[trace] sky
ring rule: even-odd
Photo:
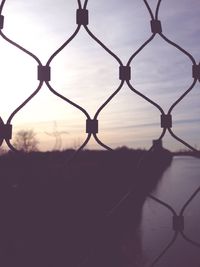
[[[82,107],[93,117],[98,109],[119,86],[119,63],[89,36],[82,26],[77,36],[51,61],[51,86],[57,91]],[[44,66],[50,57],[76,30],[76,10],[78,6],[77,1],[73,0],[17,0],[7,0],[3,9],[4,21],[3,33],[12,40],[21,45],[38,57]],[[160,36],[156,34],[155,38],[131,61],[131,83],[134,88],[160,105],[166,113],[174,102],[186,91],[193,82],[192,73],[192,63],[188,57],[164,41]],[[55,149],[78,148],[86,139],[85,126],[86,116],[79,110],[53,95],[44,84],[39,93],[12,118],[13,136],[20,130],[33,130],[39,142],[39,149],[44,151]],[[113,52],[118,56],[125,66],[131,56],[151,35],[150,22],[151,18],[143,1],[139,0],[100,0],[89,0],[87,7],[89,11],[89,29],[94,34]],[[99,114],[99,129],[98,138],[105,144],[113,148],[125,145],[134,148],[150,148],[153,139],[159,138],[162,132],[160,125],[160,111],[135,93],[125,84],[119,92],[105,108]],[[0,70],[1,74],[0,83],[0,115],[5,123],[10,115],[38,86],[37,73],[37,62],[29,56],[0,38]],[[200,24],[200,9],[199,0],[162,0],[158,17],[162,23],[163,34],[186,50],[194,57],[195,61],[199,64]],[[200,149],[200,100],[199,81],[192,90],[172,111],[173,125],[172,129],[175,134],[194,147]],[[163,139],[165,147],[173,151],[186,148],[167,133]],[[92,138],[86,148],[101,149]],[[148,0],[154,14],[157,1]]]

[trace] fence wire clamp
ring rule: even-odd
[[[4,16],[2,15],[0,15],[0,29],[3,29],[4,25]]]
[[[162,33],[162,29],[161,22],[160,20],[151,20],[151,30],[153,34],[159,33],[158,34]]]
[[[170,114],[162,114],[161,117],[161,128],[172,128],[172,115]]]
[[[50,81],[51,78],[50,75],[51,77],[50,72],[51,74],[50,70],[51,72],[50,66],[45,66],[39,65],[38,68],[38,80],[41,81]]]
[[[4,139],[6,140],[10,140],[12,137],[12,125],[10,124],[4,124],[3,120],[0,117],[0,143],[2,143]]]
[[[86,122],[86,133],[90,134],[94,134],[98,133],[98,120],[96,119],[87,119]]]
[[[125,80],[127,81],[131,79],[131,67],[129,66],[120,66],[119,69],[119,79],[121,80]]]
[[[78,25],[82,25],[87,26],[89,22],[89,17],[88,10],[86,9],[77,9],[76,16],[76,22]]]
[[[184,229],[184,216],[182,215],[178,215],[173,216],[173,230],[176,231],[182,232]]]
[[[198,79],[199,83],[200,81],[200,62],[199,65],[196,64],[192,66],[192,70],[193,78]]]

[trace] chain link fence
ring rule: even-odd
[[[12,143],[12,121],[16,114],[36,96],[42,89],[44,84],[46,84],[51,93],[58,97],[61,101],[65,101],[66,103],[71,105],[76,109],[83,113],[85,117],[86,129],[87,136],[85,140],[70,160],[74,158],[78,153],[86,147],[92,136],[101,147],[109,151],[113,151],[109,145],[102,142],[98,136],[98,130],[99,116],[101,112],[114,97],[121,91],[122,88],[126,83],[132,92],[151,104],[160,112],[160,125],[162,129],[162,133],[157,140],[161,141],[167,132],[175,139],[194,152],[198,154],[199,152],[197,149],[182,139],[172,130],[173,122],[173,113],[174,109],[191,92],[198,81],[200,81],[200,65],[191,54],[179,45],[170,40],[162,30],[162,18],[159,17],[159,11],[162,0],[158,1],[155,12],[150,7],[149,3],[145,0],[143,1],[148,11],[150,20],[150,27],[151,33],[148,39],[132,54],[127,62],[124,62],[100,40],[95,35],[95,33],[90,30],[89,21],[89,11],[87,8],[88,0],[83,3],[79,0],[77,2],[76,18],[77,26],[74,32],[49,58],[45,65],[43,65],[38,57],[27,49],[4,34],[4,23],[3,8],[7,0],[2,0],[0,6],[0,35],[5,41],[20,50],[35,61],[37,68],[37,72],[38,86],[27,99],[24,100],[10,115],[6,123],[0,118],[0,145],[5,141],[10,149],[15,152],[19,152]],[[93,117],[91,117],[87,110],[60,93],[51,85],[51,64],[54,59],[79,33],[82,28],[86,31],[92,40],[97,43],[103,49],[118,63],[119,81],[118,87],[98,109]],[[131,64],[138,54],[142,53],[144,48],[156,37],[154,36],[159,36],[161,38],[170,46],[179,51],[191,61],[191,70],[192,82],[188,89],[177,99],[173,103],[166,113],[160,105],[136,89],[133,84],[133,79],[131,79]],[[149,198],[160,204],[171,212],[172,218],[172,230],[174,233],[172,240],[166,246],[152,263],[150,266],[155,266],[166,252],[169,250],[176,241],[178,236],[181,235],[191,246],[200,247],[200,242],[193,240],[184,233],[184,213],[190,204],[200,191],[200,187],[199,186],[190,197],[183,205],[180,213],[177,213],[172,206],[150,194]],[[121,199],[109,213],[110,214],[120,206],[133,192],[130,191]],[[142,161],[141,159],[138,169],[142,168]],[[87,266],[87,261],[84,260],[83,266]],[[149,150],[149,153],[154,147],[153,145]]]

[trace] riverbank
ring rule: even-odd
[[[172,156],[168,151],[153,152],[149,153],[139,150],[121,149],[113,153],[106,151],[83,151],[67,166],[66,161],[67,157],[71,156],[73,151],[42,153],[34,153],[19,155],[11,153],[0,158],[1,178],[0,182],[1,210],[1,237],[0,248],[3,255],[0,260],[3,266],[11,266],[16,265],[33,267],[38,266],[78,266],[89,254],[90,256],[86,266],[110,266],[121,267],[125,257],[122,247],[123,240],[127,234],[134,234],[139,223],[143,204],[148,193],[154,189],[164,171],[171,162]],[[109,216],[111,210],[128,191],[133,191],[120,206]]]

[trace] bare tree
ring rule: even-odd
[[[37,146],[39,142],[38,141],[36,138],[36,135],[34,131],[32,130],[21,130],[16,133],[16,134],[14,142],[14,147],[18,148],[17,149],[25,152],[36,151],[38,150],[38,148]]]
[[[0,156],[5,154],[6,152],[7,154],[7,151],[4,147],[0,147]]]

